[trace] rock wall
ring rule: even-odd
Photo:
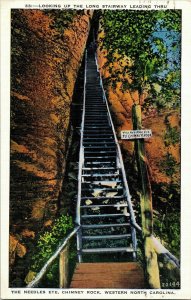
[[[45,11],[39,10],[12,10],[12,33],[11,106],[11,148],[10,191],[10,245],[11,265],[18,256],[23,257],[28,250],[28,241],[33,239],[38,231],[45,226],[49,226],[58,209],[58,200],[62,185],[65,166],[65,159],[67,151],[70,121],[70,110],[74,86],[79,67],[82,59],[89,30],[90,15],[86,12],[80,12],[74,16],[73,20],[63,32],[54,27],[54,18]]]

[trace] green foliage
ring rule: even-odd
[[[180,245],[180,216],[179,212],[177,212],[169,206],[169,210],[162,214],[161,216],[161,212],[157,217],[154,218],[154,228],[155,234],[159,236],[162,242],[165,243],[167,248],[175,255],[179,257]]]
[[[178,132],[177,127],[174,127],[168,126],[167,132],[165,134],[164,141],[166,146],[170,146],[171,144],[174,145],[178,143],[179,143],[180,139],[180,133]]]
[[[154,211],[153,209],[154,217],[154,233],[160,238],[162,243],[164,244],[166,248],[172,252],[175,256],[180,257],[180,186],[177,184],[171,184],[173,183],[167,184],[161,183],[153,185],[153,203]]]
[[[172,238],[170,244],[170,248],[171,246],[172,250],[174,253],[177,252],[176,249],[179,248],[180,242],[180,214],[175,212],[171,212],[173,213],[168,213],[168,217],[166,221],[166,225],[167,233],[168,237],[171,237]],[[174,252],[173,250],[174,248]]]
[[[57,30],[61,33],[72,23],[73,19],[75,16],[83,13],[83,10],[75,10],[69,9],[71,10],[45,10],[44,13],[49,15],[52,19],[53,17],[53,23],[51,27]]]
[[[61,242],[67,234],[73,227],[72,217],[62,215],[62,216],[55,220],[55,221],[54,225],[50,231],[47,231],[41,235],[40,236],[37,243],[36,248],[36,253],[33,255],[32,260],[32,264],[31,269],[36,272],[38,272],[43,266],[55,251]],[[49,277],[53,277],[54,271],[57,267],[55,263],[47,275]]]
[[[110,80],[113,81],[121,79],[120,75],[128,74],[131,79],[130,83],[126,80],[122,81],[126,88],[132,91],[138,90],[140,96],[147,89],[153,102],[160,96],[160,102],[163,100],[166,102],[161,104],[162,108],[173,98],[175,88],[177,91],[177,85],[180,80],[179,72],[175,69],[180,67],[180,61],[172,60],[172,57],[169,57],[169,50],[171,47],[171,51],[181,51],[177,46],[180,36],[181,12],[171,10],[165,11],[104,11],[101,23],[104,30],[105,36],[101,38],[102,44],[101,48],[107,49],[107,57],[111,75]],[[131,64],[125,66],[122,71],[112,73],[113,63],[127,58],[130,60]],[[153,84],[159,83],[161,87],[161,93],[157,92],[154,88]],[[114,53],[118,53],[118,58],[115,57]],[[180,90],[177,96],[180,98]],[[173,99],[176,103],[179,99]]]
[[[173,156],[169,153],[167,153],[164,160],[161,162],[161,166],[162,168],[166,174],[166,175],[171,177],[176,171],[176,167],[177,169],[178,165],[176,161]]]

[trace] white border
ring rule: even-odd
[[[191,299],[191,219],[190,215],[191,209],[190,191],[191,179],[191,149],[191,90],[190,86],[191,58],[191,35],[190,31],[191,7],[191,0],[170,1],[156,0],[142,0],[138,1],[124,0],[117,1],[113,0],[94,0],[71,0],[53,1],[33,0],[29,1],[13,0],[3,0],[1,3],[1,238],[1,287],[2,299],[73,299],[104,299],[141,299],[145,298],[152,299]],[[181,243],[182,247],[181,252],[181,290],[173,290],[173,295],[167,293],[171,290],[161,290],[157,291],[153,290],[106,290],[115,294],[105,294],[105,290],[84,290],[68,289],[64,290],[56,289],[8,289],[8,263],[9,203],[9,139],[10,115],[9,111],[10,103],[10,8],[25,8],[26,4],[36,5],[51,4],[61,5],[61,9],[66,7],[63,5],[70,5],[75,9],[74,5],[82,5],[85,10],[91,8],[85,6],[99,5],[99,9],[104,5],[126,5],[128,9],[137,9],[131,5],[151,5],[151,9],[154,9],[154,5],[168,5],[168,9],[182,9],[182,97],[181,120],[181,216],[181,223],[182,227],[181,234]],[[70,291],[80,292],[75,295],[69,294]],[[12,290],[20,292],[22,294],[12,294]],[[27,294],[23,294],[27,290],[33,293]],[[133,292],[140,292],[140,294],[130,294]],[[40,291],[45,293],[39,294]],[[160,294],[152,294],[156,292]]]

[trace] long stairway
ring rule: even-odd
[[[131,222],[136,219],[135,218],[130,195],[120,151],[104,91],[101,78],[97,66],[97,62],[95,53],[88,51],[86,52],[85,67],[84,99],[82,121],[78,184],[77,224],[82,225],[77,236],[78,263],[82,263],[82,257],[86,257],[86,262],[88,255],[96,254],[100,256],[119,253],[126,253],[129,261],[136,260],[137,243],[136,236],[136,231]]]

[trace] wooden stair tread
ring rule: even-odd
[[[76,269],[88,271],[92,272],[96,272],[96,270],[100,269],[104,272],[106,271],[106,267],[108,269],[114,269],[112,270],[121,269],[119,270],[127,269],[127,264],[128,266],[128,270],[133,270],[142,269],[139,263],[135,262],[124,262],[120,263],[116,262],[109,263],[105,262],[106,263],[77,263],[76,268]]]
[[[70,288],[127,288],[131,289],[132,288],[145,288],[144,275],[142,267],[138,263],[134,262],[126,262],[124,263],[78,263],[75,270],[71,283]]]

